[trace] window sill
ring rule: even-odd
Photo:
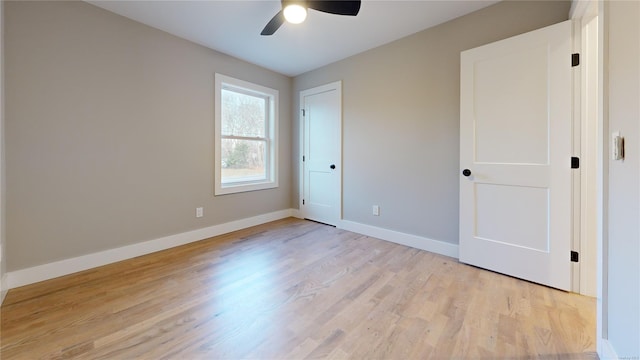
[[[261,183],[244,184],[230,185],[216,185],[215,192],[215,196],[246,192],[278,188],[278,182],[263,182]]]

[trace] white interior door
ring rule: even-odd
[[[336,82],[324,86],[302,91],[300,101],[303,111],[302,129],[303,133],[302,193],[301,210],[304,218],[336,226],[341,214],[341,113],[341,82]]]
[[[572,128],[571,22],[568,21],[461,53],[461,138],[460,155],[461,169],[460,186],[460,261],[487,269],[561,289],[571,290],[571,266],[570,261],[572,216],[571,212],[572,190],[571,182]]]

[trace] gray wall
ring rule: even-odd
[[[608,10],[608,61],[605,65],[605,74],[608,74],[608,82],[604,88],[608,89],[609,101],[608,116],[610,133],[618,131],[625,137],[626,157],[624,161],[609,160],[608,247],[607,275],[608,293],[603,294],[608,304],[605,314],[605,323],[608,323],[608,339],[620,358],[640,358],[640,145],[640,3],[636,1],[610,1]],[[610,149],[605,149],[605,156],[610,157]]]
[[[83,2],[5,2],[5,16],[7,216],[8,272],[257,215],[289,208],[291,203],[290,141],[291,78],[252,65],[132,21]],[[280,90],[279,189],[213,197],[214,76],[217,72]],[[205,218],[195,219],[196,206],[204,206]]]
[[[343,213],[346,220],[385,228],[452,243],[458,243],[459,122],[459,59],[461,51],[566,20],[568,15],[570,3],[558,1],[506,1],[391,43],[294,78],[294,110],[298,114],[298,91],[339,80],[343,80]],[[299,119],[294,115],[293,129],[294,139],[294,174],[298,172],[299,146],[296,135],[299,131]],[[298,185],[296,178],[292,191],[292,207],[297,207]],[[380,205],[382,214],[378,217],[371,216],[371,207],[375,204]]]

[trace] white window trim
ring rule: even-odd
[[[215,156],[214,171],[215,195],[221,195],[274,188],[278,187],[278,117],[279,93],[277,90],[255,84],[216,73],[215,76],[215,118],[214,151]],[[266,96],[269,102],[269,124],[265,135],[269,138],[268,144],[267,155],[268,179],[258,182],[239,182],[228,184],[223,184],[221,174],[221,123],[222,119],[221,112],[221,91],[225,85],[252,94],[256,94],[260,96]]]

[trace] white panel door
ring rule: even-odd
[[[303,174],[302,179],[303,195],[301,209],[304,218],[336,226],[340,217],[341,199],[341,83],[337,82],[307,90],[301,92],[301,104],[303,111]]]
[[[460,202],[460,261],[473,265],[560,289],[570,290],[571,278],[570,250],[572,216],[571,212],[572,190],[571,180],[572,128],[571,21],[562,23],[477,48],[461,52],[461,91]]]

